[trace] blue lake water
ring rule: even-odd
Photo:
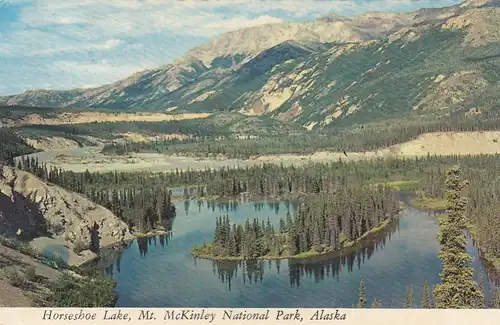
[[[375,296],[387,308],[401,308],[404,300],[406,287],[413,285],[416,303],[420,302],[424,282],[434,285],[440,281],[441,262],[438,256],[439,247],[436,237],[438,229],[435,215],[409,207],[400,220],[370,243],[355,253],[340,258],[322,257],[301,261],[295,260],[240,262],[216,262],[193,258],[188,252],[193,245],[212,240],[215,218],[227,214],[234,221],[241,222],[248,218],[270,219],[276,227],[280,218],[284,219],[288,210],[293,214],[293,204],[280,203],[239,201],[238,204],[208,206],[207,202],[189,200],[176,202],[178,214],[173,223],[173,232],[171,236],[160,236],[135,240],[122,252],[112,252],[99,262],[100,267],[117,282],[116,290],[119,296],[116,307],[187,307],[282,308],[317,308],[350,307],[357,302],[360,279],[364,280],[369,304]],[[478,275],[483,269],[483,265],[470,239],[468,249],[473,258],[473,265]],[[489,285],[485,276],[485,288]]]

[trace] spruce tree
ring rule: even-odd
[[[443,262],[443,268],[441,274],[441,283],[437,285],[434,291],[434,299],[436,308],[479,308],[484,307],[484,297],[473,279],[473,270],[470,266],[471,257],[466,250],[466,238],[464,233],[467,227],[466,220],[464,214],[466,203],[465,199],[461,197],[461,193],[466,183],[460,181],[461,172],[459,166],[454,166],[447,170],[446,175],[446,183],[447,215],[439,219],[440,229],[438,237],[441,248],[439,255]]]
[[[432,308],[430,295],[429,288],[427,281],[424,284],[423,290],[423,294],[421,304],[422,308],[427,309],[428,309]]]
[[[409,287],[407,287],[406,291],[404,308],[415,308],[414,295],[413,287],[411,286]]]
[[[359,299],[357,307],[360,308],[364,308],[366,307],[367,299],[365,295],[365,285],[363,280],[360,281],[359,294]]]
[[[382,303],[379,301],[374,297],[372,301],[371,308],[382,308]]]
[[[495,293],[495,302],[494,300],[493,308],[498,309],[500,309],[500,290],[497,289]]]

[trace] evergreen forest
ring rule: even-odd
[[[427,289],[428,303],[437,308],[485,306],[484,297],[473,278],[465,276],[471,273],[466,255],[449,248],[464,244],[460,234],[467,230],[472,234],[483,255],[496,266],[500,252],[500,231],[497,220],[499,206],[500,188],[498,184],[500,161],[494,156],[431,156],[409,159],[378,159],[369,161],[351,162],[310,163],[302,166],[287,166],[271,164],[256,165],[251,167],[196,170],[179,170],[161,173],[143,172],[130,173],[122,172],[89,172],[77,173],[55,168],[50,169],[33,158],[19,160],[17,166],[49,182],[82,194],[94,201],[107,207],[139,233],[161,230],[170,230],[175,214],[172,189],[181,188],[181,197],[205,199],[213,202],[243,195],[250,197],[267,197],[298,200],[298,209],[275,225],[264,219],[249,218],[242,224],[236,224],[223,215],[216,220],[213,242],[201,244],[191,252],[201,257],[239,259],[307,257],[316,254],[344,251],[371,232],[390,224],[396,218],[400,208],[397,198],[397,191],[414,192],[421,200],[434,199],[445,201],[447,213],[439,220],[443,231],[452,231],[457,240],[454,244],[445,240],[451,236],[440,234],[444,271],[449,269],[457,259],[453,254],[466,258],[460,264],[464,269],[444,272],[441,285]],[[458,286],[464,292],[462,298],[453,298],[449,292],[457,289],[457,283],[468,283],[469,287]],[[405,306],[416,306],[411,297],[413,288],[409,288]],[[376,299],[373,307],[384,303]],[[359,306],[366,306],[367,302],[362,299]],[[455,279],[455,274],[463,274]],[[455,231],[449,228],[456,225]]]

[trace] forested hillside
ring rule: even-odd
[[[402,121],[394,119],[378,123],[363,124],[355,128],[343,129],[333,129],[328,133],[310,132],[300,132],[273,135],[268,133],[255,138],[237,137],[233,135],[219,136],[207,135],[203,138],[178,140],[172,139],[147,142],[139,142],[111,143],[104,146],[102,152],[106,154],[124,154],[134,152],[158,152],[168,154],[182,154],[193,155],[201,157],[214,156],[221,154],[229,158],[247,158],[269,154],[283,154],[287,153],[302,154],[311,154],[318,151],[334,151],[360,152],[384,148],[417,138],[421,134],[432,132],[496,131],[500,130],[500,126],[494,116],[488,114],[472,119],[455,114],[446,118],[440,119],[424,119],[417,121]]]
[[[14,165],[14,157],[15,157],[36,152],[36,150],[30,146],[21,138],[15,134],[9,129],[4,129],[0,128],[0,164],[5,164]]]

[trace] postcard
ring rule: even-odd
[[[39,322],[134,323],[187,322],[217,324],[221,322],[289,323],[360,322],[492,322],[500,303],[500,158],[500,100],[500,8],[498,0],[473,0],[229,1],[109,0],[61,1],[4,0],[0,2],[0,315],[0,324],[21,324]]]

